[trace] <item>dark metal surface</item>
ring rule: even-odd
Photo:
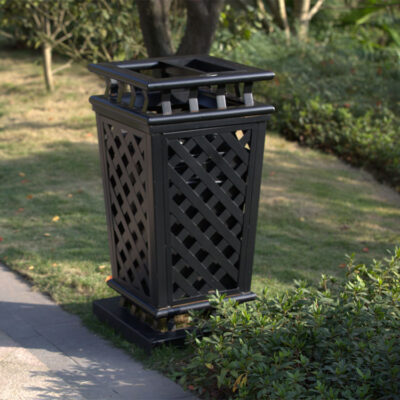
[[[166,141],[168,156],[167,168],[168,189],[169,231],[167,246],[172,273],[172,293],[171,300],[174,304],[189,298],[203,297],[212,291],[228,292],[232,290],[249,291],[239,283],[239,271],[247,266],[239,263],[243,242],[249,233],[243,223],[246,210],[250,209],[249,199],[252,189],[253,168],[251,168],[252,159],[263,154],[263,147],[252,149],[256,136],[261,134],[264,138],[264,131],[258,132],[256,125],[243,130],[228,127],[200,131],[196,130],[169,135]]]
[[[151,114],[147,115],[142,113],[141,110],[127,108],[120,104],[112,103],[103,96],[93,96],[89,99],[95,109],[96,108],[100,113],[103,108],[111,108],[114,110],[113,114],[113,118],[120,114],[122,119],[136,119],[138,124],[157,125],[174,124],[184,122],[205,121],[230,118],[235,117],[272,114],[276,109],[270,105],[262,105],[256,102],[255,101],[254,106],[245,107],[242,105],[235,108],[230,108],[222,110],[214,109],[210,109],[197,112],[172,114],[167,115],[159,114]],[[116,119],[120,121],[120,117]],[[105,113],[109,114],[106,110]]]
[[[212,118],[224,118],[232,116],[251,115],[262,113],[270,113],[274,111],[273,107],[254,103],[252,90],[253,82],[273,79],[274,73],[208,56],[177,56],[150,60],[89,64],[89,70],[105,78],[106,84],[106,90],[104,96],[96,96],[91,99],[92,104],[99,103],[103,99],[110,103],[114,103],[123,108],[131,110],[148,119],[149,124],[159,124],[180,122],[184,120],[196,120]]]
[[[155,90],[172,89],[182,87],[193,87],[205,85],[216,85],[241,82],[250,82],[273,79],[275,73],[221,59],[214,57],[203,55],[196,55],[194,56],[184,56],[166,57],[154,59],[92,64],[88,66],[89,70],[104,77],[129,84],[142,89]]]
[[[99,300],[93,302],[93,311],[99,320],[108,324],[119,333],[127,340],[140,346],[149,352],[155,347],[162,344],[168,343],[172,344],[183,345],[186,337],[185,329],[163,332],[159,332],[129,313],[129,311],[120,305],[120,296],[111,298]]]
[[[246,123],[213,128],[185,130],[164,135],[148,135],[136,129],[98,115],[99,139],[103,162],[104,184],[114,280],[133,295],[157,309],[205,300],[209,294],[217,290],[235,297],[250,292],[251,269],[262,159],[264,150],[265,122]]]
[[[106,284],[123,296],[122,297],[128,300],[152,316],[156,319],[168,317],[186,313],[191,310],[201,310],[210,308],[210,302],[206,300],[199,301],[170,306],[163,308],[157,308],[146,302],[133,294],[129,288],[113,279],[109,279]],[[240,303],[253,300],[257,298],[256,294],[252,292],[247,292],[229,296],[225,299],[232,299]]]
[[[253,300],[255,296],[250,290],[259,194],[264,148],[266,121],[274,107],[253,102],[252,82],[261,79],[272,79],[272,73],[210,57],[196,56],[93,65],[89,69],[106,77],[107,87],[106,96],[93,96],[90,100],[96,112],[113,277],[107,283],[127,299],[156,318],[170,317],[190,310],[209,307],[208,296],[218,291],[238,301]],[[110,317],[112,308],[100,307],[97,302],[97,314],[121,327],[120,316]],[[234,93],[228,93],[226,83],[235,82]]]

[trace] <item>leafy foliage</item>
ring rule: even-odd
[[[206,327],[210,334],[200,339],[193,333],[189,339],[195,350],[195,355],[183,372],[182,383],[198,388],[199,393],[208,393],[212,398],[251,399],[396,399],[400,395],[400,249],[396,248],[394,256],[381,262],[374,261],[369,267],[363,264],[355,265],[351,258],[347,266],[347,279],[341,283],[322,275],[320,288],[311,288],[298,281],[298,287],[280,296],[271,299],[266,292],[259,300],[241,305],[217,296],[212,300],[217,310],[208,320],[196,315],[194,326]]]
[[[85,0],[72,0],[74,3],[79,4],[80,9],[79,14],[80,21],[75,27],[72,38],[69,44],[75,47],[79,47],[82,43],[86,43],[85,50],[80,57],[96,62],[99,61],[110,61],[114,59],[130,59],[145,56],[145,49],[141,33],[138,12],[135,2],[127,2],[123,0],[100,0],[96,2]],[[66,52],[67,48],[62,50]]]
[[[335,106],[329,103],[325,103],[317,97],[311,99],[303,104],[289,102],[282,105],[282,118],[279,122],[283,133],[287,138],[297,140],[304,144],[319,148],[329,152],[333,152],[353,165],[362,166],[374,172],[377,177],[391,183],[400,188],[400,131],[398,127],[398,121],[392,111],[385,109],[370,110],[360,116],[354,116],[349,109],[343,106]]]
[[[4,30],[8,31],[9,36],[18,42],[25,43],[28,47],[37,48],[46,46],[52,49],[65,49],[67,54],[72,58],[77,58],[80,54],[80,48],[71,46],[71,39],[73,32],[82,22],[80,15],[80,2],[75,0],[55,1],[50,2],[43,0],[0,0],[1,11],[0,12],[0,27]]]
[[[364,0],[359,7],[353,8],[342,15],[339,21],[342,26],[350,26],[356,39],[371,50],[384,48],[391,51],[400,57],[400,35],[396,26],[399,17],[398,12],[399,3],[395,1],[391,1],[383,2],[379,0]]]
[[[334,30],[325,32],[325,41],[310,40],[307,44],[293,40],[289,46],[283,37],[275,34],[267,36],[257,33],[247,42],[246,49],[236,48],[232,55],[233,60],[251,64],[275,71],[276,77],[272,83],[258,86],[257,92],[260,97],[276,106],[277,110],[272,119],[272,127],[289,139],[334,153],[349,163],[367,168],[381,180],[391,183],[395,187],[400,185],[400,132],[398,128],[400,124],[400,73],[397,55],[389,49],[377,48],[372,51],[355,39],[351,30],[340,32]]]
[[[267,17],[263,15],[262,11],[252,5],[248,4],[241,8],[239,7],[234,7],[228,3],[224,8],[220,15],[220,26],[216,33],[215,43],[219,50],[220,51],[231,51],[237,46],[245,47],[247,42],[255,32],[262,29],[264,20]]]
[[[126,2],[122,0],[100,0],[96,2],[88,0],[71,0],[63,1],[59,0],[50,2],[46,0],[0,0],[1,9],[0,16],[0,27],[6,30],[17,40],[24,42],[29,46],[36,48],[46,42],[60,53],[75,59],[83,58],[93,61],[132,58],[145,55],[145,51],[140,30],[139,18],[135,2]],[[47,18],[51,32],[59,32],[59,35],[50,35],[45,29],[38,29],[38,22],[39,18]],[[63,40],[58,39],[62,36]]]

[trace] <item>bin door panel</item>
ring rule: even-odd
[[[245,237],[253,227],[245,227],[245,221],[247,202],[253,181],[251,177],[254,167],[252,145],[257,134],[255,126],[236,126],[203,130],[171,135],[166,137],[168,152],[168,195],[170,242],[170,260],[172,272],[172,302],[177,303],[190,299],[203,297],[216,290],[221,292],[242,291],[240,284],[240,270],[247,267],[241,264],[241,252]],[[251,265],[248,273],[251,274]]]
[[[99,141],[102,141],[100,148],[103,153],[102,157],[103,167],[103,180],[106,199],[106,209],[111,240],[111,254],[114,279],[132,293],[142,299],[147,299],[151,298],[149,279],[148,254],[148,234],[149,230],[148,211],[148,195],[146,185],[145,169],[146,155],[146,138],[143,133],[133,128],[126,126],[104,117],[98,117],[99,123]]]

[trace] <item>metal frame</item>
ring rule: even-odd
[[[169,318],[192,309],[209,308],[208,296],[217,290],[238,301],[252,300],[256,297],[250,290],[266,122],[274,107],[253,102],[252,81],[272,79],[273,73],[206,56],[189,57],[175,57],[94,65],[90,65],[88,69],[105,77],[107,85],[106,94],[89,98],[96,113],[113,278],[106,282],[124,298],[157,319]],[[104,307],[115,307],[96,302],[94,308],[99,317],[109,321],[112,311],[106,312]],[[177,71],[185,76],[148,76],[142,70],[155,67],[161,69],[156,73],[167,75]],[[235,94],[226,94],[228,83],[235,83]]]
[[[252,89],[253,82],[273,79],[275,73],[208,56],[176,56],[138,61],[132,61],[92,64],[88,66],[89,70],[104,77],[106,82],[105,99],[122,107],[134,111],[139,115],[149,117],[148,124],[155,124],[174,123],[198,119],[221,118],[245,115],[253,115],[273,112],[274,108],[256,103],[253,98]],[[149,75],[152,70],[159,77]],[[230,93],[229,88],[230,84],[234,90]]]
[[[154,58],[143,60],[89,64],[88,69],[93,72],[110,79],[126,83],[145,90],[160,90],[184,87],[197,87],[205,85],[213,85],[244,82],[251,82],[274,79],[275,74],[271,72],[206,55],[178,56]],[[176,75],[169,77],[156,78],[142,73],[140,71],[155,68],[161,64],[166,67],[176,68],[182,71],[189,73],[185,76]],[[205,71],[201,68],[198,69],[187,66],[194,61],[198,61],[214,67],[214,71]]]

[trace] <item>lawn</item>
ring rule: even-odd
[[[88,101],[89,95],[103,92],[103,82],[87,72],[84,66],[77,65],[56,76],[56,91],[52,94],[45,93],[38,54],[19,51],[0,51],[0,89],[3,94],[0,100],[0,259],[13,269],[31,280],[35,288],[47,293],[67,310],[80,315],[86,324],[127,348],[139,357],[142,352],[120,340],[108,329],[97,322],[91,312],[91,302],[95,299],[114,295],[103,281],[110,272],[106,227],[94,114]],[[341,277],[346,254],[355,253],[356,260],[367,263],[370,259],[384,257],[387,251],[400,243],[400,196],[392,189],[378,183],[366,172],[348,166],[331,155],[301,147],[267,131],[252,289],[259,293],[265,285],[270,287],[272,295],[291,287],[294,279],[303,279],[316,283],[322,273]],[[167,357],[167,350],[155,354]]]

